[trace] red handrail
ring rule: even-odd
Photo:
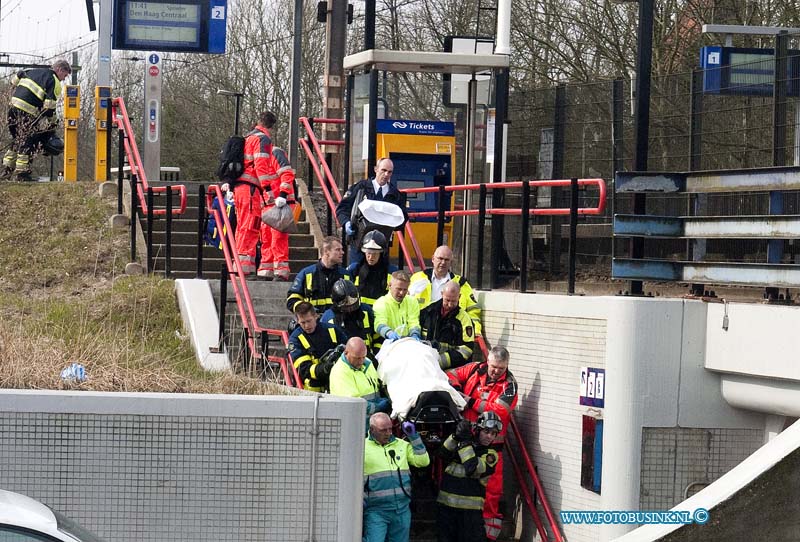
[[[225,201],[221,188],[217,185],[210,185],[206,197],[206,211],[213,216],[217,224],[224,224],[221,246],[240,317],[246,333],[248,347],[255,358],[261,358],[261,353],[255,342],[257,333],[265,333],[279,337],[284,346],[288,348],[288,333],[284,330],[260,327],[245,276],[240,266],[233,266],[238,260],[234,233],[227,214],[219,210],[225,208]],[[297,387],[302,388],[302,382],[296,369],[287,359],[276,356],[267,355],[268,361],[278,363],[280,367],[287,385],[292,385],[292,377]],[[219,207],[213,207],[213,202],[216,197]]]
[[[596,186],[598,190],[598,206],[578,209],[578,215],[592,216],[603,215],[606,205],[606,186],[603,179],[593,178],[589,179],[578,179],[578,186]],[[485,186],[487,190],[502,190],[522,187],[523,181],[510,182],[462,185],[444,186],[445,192],[468,191],[478,190],[481,186]],[[529,210],[529,215],[561,216],[570,214],[570,208],[534,208]],[[527,182],[530,187],[571,187],[571,180],[533,180]],[[521,209],[486,209],[486,215],[522,216]],[[452,211],[445,211],[445,217],[466,216],[474,216],[480,213],[475,209],[463,209]],[[402,189],[406,193],[439,193],[440,187],[426,187],[422,188]],[[415,212],[409,213],[409,217],[420,218],[433,218],[438,216],[438,210],[429,212]]]
[[[136,175],[138,181],[136,185],[137,194],[139,201],[139,207],[145,217],[151,212],[148,208],[146,194],[150,188],[146,176],[125,105],[122,97],[112,98],[112,123],[125,134],[124,147],[128,162],[130,166],[132,175]],[[179,207],[172,209],[172,216],[185,214],[187,203],[187,191],[186,186],[181,184],[170,187],[164,186],[152,187],[153,194],[165,194],[169,188],[178,188],[180,199]],[[166,215],[166,209],[152,209],[152,215]]]

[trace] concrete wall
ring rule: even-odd
[[[63,512],[107,540],[138,542],[246,540],[307,541],[313,517],[313,540],[335,542],[360,542],[365,403],[360,400],[309,395],[301,397],[277,396],[231,396],[28,391],[0,390],[0,487],[28,495]]]
[[[720,475],[731,466],[729,457],[743,458],[759,445],[765,426],[765,416],[729,406],[720,393],[720,376],[705,369],[706,351],[717,347],[706,342],[707,304],[690,300],[616,297],[588,297],[496,292],[480,294],[484,308],[484,332],[490,344],[505,344],[511,352],[511,369],[520,383],[518,417],[528,449],[532,452],[553,510],[639,510],[643,477],[648,489],[663,496],[662,503],[677,497],[675,475],[691,478],[695,475],[689,463],[660,462],[661,472],[653,472],[653,464],[642,460],[644,428],[690,428],[715,430],[694,442],[709,442],[706,437],[717,435],[714,445],[721,451],[710,459],[711,475]],[[604,421],[602,491],[599,495],[580,487],[581,445],[581,416],[591,410],[579,404],[579,370],[582,365],[606,369],[606,403],[600,414]],[[564,525],[563,532],[570,541],[609,540],[630,530],[631,525],[598,526]],[[649,443],[648,454],[667,454],[678,445],[677,437]],[[533,530],[526,521],[522,541],[533,540]]]

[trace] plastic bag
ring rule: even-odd
[[[261,216],[262,222],[274,229],[283,233],[293,233],[297,230],[295,221],[294,212],[291,205],[286,204],[282,208],[275,205],[264,209]]]

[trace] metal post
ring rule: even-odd
[[[553,161],[552,179],[562,179],[564,175],[565,147],[565,136],[566,122],[565,118],[566,104],[566,86],[561,84],[556,87],[554,110]],[[551,216],[550,221],[550,275],[560,273],[562,236],[561,234],[562,218],[558,216]],[[560,207],[562,192],[560,187],[551,187],[551,206]]]
[[[477,249],[478,259],[478,263],[476,272],[477,286],[481,290],[483,287],[483,275],[484,259],[482,256],[484,252],[485,231],[486,219],[486,210],[487,188],[485,184],[481,184],[479,188],[478,230]]]
[[[634,110],[635,171],[648,171],[648,164],[650,99],[652,55],[652,39],[654,18],[653,13],[654,0],[639,0],[639,22],[637,34],[636,90]],[[630,244],[630,257],[636,259],[641,259],[644,255],[644,239],[640,237],[633,237]],[[646,215],[646,195],[638,192],[634,197],[633,213],[639,215]],[[630,292],[634,295],[643,295],[643,281],[633,280],[630,283]]]
[[[522,185],[521,225],[520,238],[520,292],[524,293],[527,291],[528,277],[528,255],[530,212],[530,185],[528,181],[524,181]]]
[[[138,182],[137,175],[132,174],[130,183],[131,193],[131,200],[130,205],[131,211],[130,215],[131,253],[131,262],[136,262],[136,224],[138,219],[137,216],[138,213],[137,208],[137,184]]]
[[[146,220],[147,233],[146,252],[146,268],[149,273],[154,272],[155,266],[155,262],[153,256],[153,227],[154,215],[152,211],[154,203],[154,195],[152,187],[148,187],[147,194],[147,202],[148,212]]]
[[[302,63],[303,13],[304,0],[294,0],[293,23],[292,71],[290,99],[289,144],[287,150],[292,168],[297,169],[299,160],[299,117],[301,93]]]
[[[496,106],[495,147],[493,167],[494,182],[503,182],[505,150],[504,129],[508,113],[509,69],[504,69],[496,74]],[[503,247],[504,227],[503,217],[495,214],[492,218],[491,273],[491,289],[499,285],[499,275],[498,264]],[[492,209],[504,208],[504,195],[501,190],[493,190],[492,197]]]
[[[206,210],[206,204],[205,187],[201,184],[198,188],[198,213],[197,246],[196,277],[199,278],[203,278],[203,259],[205,226]],[[223,233],[224,225],[216,225],[221,239]]]
[[[690,116],[690,147],[689,170],[696,171],[701,170],[703,94],[703,70],[695,70],[692,72],[691,87]],[[706,239],[687,240],[687,260],[694,261],[701,261],[706,253],[707,243]],[[707,193],[688,194],[690,209],[690,215],[698,216],[704,214],[707,208]],[[690,284],[691,295],[700,296],[704,294],[704,284]]]
[[[344,114],[345,122],[343,134],[344,140],[344,144],[343,159],[344,163],[341,187],[345,191],[350,184],[351,152],[351,133],[352,95],[354,88],[354,76],[350,73],[347,77],[345,97],[345,109]]]
[[[375,48],[375,32],[376,10],[376,0],[365,0],[364,40],[364,50],[370,50]]]
[[[374,171],[377,160],[377,144],[376,139],[378,99],[378,70],[372,69],[370,73],[370,79],[369,83],[370,87],[369,96],[369,118],[364,120],[368,122],[368,140],[367,144],[368,150],[367,177],[370,178],[370,172]]]
[[[773,166],[786,166],[786,146],[787,136],[786,129],[788,105],[787,94],[788,70],[788,35],[787,31],[782,31],[776,36],[775,47],[775,65],[773,91]],[[768,240],[767,261],[772,264],[781,263],[784,250],[784,241],[780,239]],[[783,193],[779,191],[769,191],[769,215],[778,215],[783,214]],[[778,299],[778,288],[768,287],[765,291],[765,298],[770,299]]]
[[[240,93],[235,93],[235,115],[234,132],[235,136],[240,134],[240,112],[241,100],[244,94]]]
[[[118,129],[119,138],[118,139],[118,169],[117,192],[117,214],[121,215],[123,212],[123,191],[124,173],[123,169],[125,160],[125,150],[124,145],[125,135],[122,129]]]
[[[616,203],[615,176],[616,172],[624,169],[624,126],[623,122],[624,108],[624,81],[619,77],[612,82],[612,102],[611,106],[612,112],[612,160],[611,207],[611,213],[612,225],[614,215],[616,211]],[[612,234],[611,245],[611,252],[612,260],[616,255],[616,239]]]
[[[568,294],[575,294],[576,255],[577,241],[578,208],[579,200],[579,187],[577,178],[572,178],[570,189],[570,212],[569,235],[568,260]]]
[[[171,271],[172,225],[172,185],[166,185],[166,226],[165,249],[165,277],[169,278],[171,275]],[[153,213],[152,207],[149,214]]]
[[[220,350],[221,352],[225,344],[225,324],[226,316],[227,294],[228,271],[225,265],[220,272],[220,288],[219,311],[219,334],[218,332]]]
[[[439,186],[436,198],[437,198],[437,208],[438,212],[437,221],[437,242],[436,247],[444,245],[444,235],[445,213],[446,210],[445,205],[445,198],[446,196],[445,185]]]

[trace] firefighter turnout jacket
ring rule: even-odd
[[[30,115],[37,117],[41,111],[42,117],[51,117],[55,114],[57,102],[62,92],[62,84],[53,70],[49,68],[35,68],[17,72],[12,78],[11,84],[15,86],[9,105]]]
[[[370,436],[365,440],[364,475],[364,509],[366,514],[371,510],[406,511],[411,499],[411,484],[410,465],[419,468],[429,466],[430,458],[418,433],[408,441],[392,437],[387,445],[382,445]]]
[[[473,289],[467,280],[461,276],[450,272],[450,280],[457,282],[460,287],[460,294],[459,305],[472,318],[474,330],[476,335],[481,333],[481,310],[475,298]],[[422,310],[432,302],[432,285],[433,269],[429,268],[415,273],[411,276],[411,281],[409,289],[409,294],[414,294]]]
[[[424,308],[420,314],[420,324],[423,331],[422,338],[431,342],[432,346],[440,352],[440,367],[444,370],[462,366],[471,359],[474,347],[474,334],[473,321],[469,316],[460,306],[444,315],[442,310],[443,302],[441,299]]]
[[[334,283],[341,278],[350,279],[344,267],[338,265],[332,268],[327,268],[319,260],[317,263],[306,267],[298,273],[288,291],[286,305],[289,310],[293,312],[296,305],[304,300],[311,303],[319,313],[323,313],[332,306],[331,292]]]
[[[443,444],[441,450],[447,465],[442,476],[437,502],[448,507],[464,510],[482,510],[484,501],[487,480],[494,473],[498,457],[496,451],[491,448],[481,446],[473,442],[460,443],[455,439],[454,435],[450,435]]]
[[[290,358],[302,381],[305,390],[324,392],[328,388],[330,368],[322,367],[319,363],[321,358],[328,350],[333,349],[340,344],[345,344],[347,339],[341,330],[330,324],[318,322],[314,331],[310,334],[305,332],[298,326],[290,336],[288,349]]]
[[[338,312],[332,307],[326,310],[321,317],[321,321],[337,326],[344,331],[348,339],[354,337],[359,337],[364,340],[368,349],[373,352],[377,352],[383,342],[381,337],[375,331],[375,323],[374,314],[372,308],[365,303],[361,303],[359,309],[351,312]]]
[[[396,266],[387,262],[388,256],[384,253],[378,263],[373,266],[369,266],[365,260],[353,263],[348,266],[347,271],[352,281],[358,289],[363,303],[373,306],[376,300],[387,293],[392,273],[398,269]]]

